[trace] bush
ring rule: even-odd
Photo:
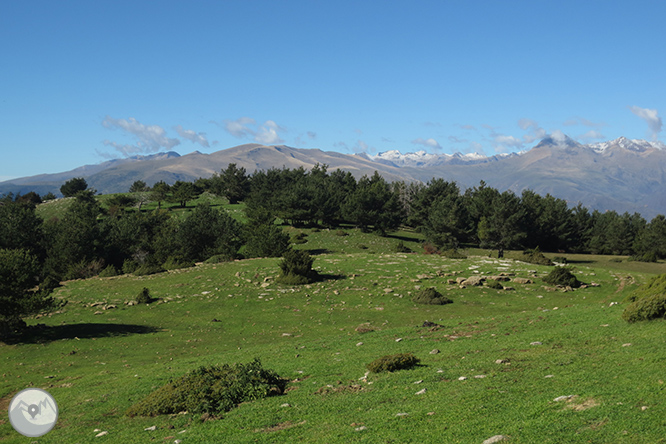
[[[292,237],[291,242],[295,244],[303,244],[307,243],[307,234],[303,233],[304,232],[299,232]]]
[[[203,366],[175,380],[171,381],[128,409],[126,413],[129,416],[153,416],[165,414],[174,414],[184,411],[197,414],[206,413],[213,415],[219,415],[230,410],[242,402],[250,401],[284,393],[287,381],[279,376],[276,372],[263,368],[259,360],[255,360],[247,364],[239,364],[216,366]]]
[[[137,295],[136,300],[137,304],[149,304],[157,300],[156,298],[152,298],[150,294],[150,292],[148,288],[144,287],[141,292]]]
[[[348,236],[348,233],[341,229],[339,231],[338,229],[335,233],[336,236]]]
[[[160,273],[166,271],[162,267],[158,265],[148,264],[143,264],[135,269],[132,274],[136,276],[142,276]]]
[[[88,262],[90,261],[84,260],[80,261],[69,266],[64,276],[64,280],[82,279],[86,279],[94,276],[98,276],[103,269],[103,260],[99,259]]]
[[[194,267],[194,262],[188,261],[181,258],[170,256],[162,265],[163,270],[171,270]]]
[[[445,257],[451,259],[466,259],[467,255],[459,250],[457,249],[450,249],[440,253]]]
[[[283,259],[279,264],[282,274],[276,280],[280,283],[291,285],[296,285],[305,284],[314,281],[317,276],[316,271],[312,270],[312,265],[314,260],[305,250],[288,250],[284,255]]]
[[[138,268],[139,264],[135,261],[131,259],[126,259],[123,264],[122,268],[122,272],[125,274],[130,274],[132,273]]]
[[[111,277],[119,275],[116,269],[113,265],[109,265],[100,272],[99,275],[100,278]]]
[[[552,261],[556,263],[567,264],[568,262],[566,257],[560,256],[555,256]]]
[[[644,262],[651,262],[653,263],[658,261],[658,257],[655,251],[650,251],[643,254],[638,254],[630,257],[630,260]]]
[[[203,262],[206,264],[217,264],[227,262],[229,262],[233,260],[233,258],[227,255],[221,254],[217,255],[215,255],[210,257]]]
[[[524,251],[522,256],[520,260],[524,262],[540,265],[554,265],[552,261],[544,256],[542,252],[540,251],[539,247],[532,249],[528,249]]]
[[[417,292],[412,296],[412,301],[416,303],[422,304],[437,305],[442,305],[454,302],[453,301],[440,293],[433,287],[429,287],[431,288],[424,289]]]
[[[666,294],[656,294],[643,298],[637,300],[626,307],[622,314],[622,318],[626,321],[631,323],[639,321],[646,321],[666,317]]]
[[[492,289],[501,290],[504,288],[500,282],[496,280],[495,280],[490,279],[485,282],[485,286]]]
[[[357,248],[358,247],[360,249],[365,250],[369,248],[364,244],[358,244]]]
[[[400,253],[411,253],[412,251],[410,248],[405,245],[403,241],[400,241],[396,246],[395,248],[395,252]]]
[[[390,372],[398,370],[411,368],[417,365],[420,361],[420,359],[416,357],[411,353],[401,353],[403,354],[387,355],[381,357],[366,365],[366,367],[371,373]]]
[[[569,268],[565,267],[557,267],[550,272],[547,276],[543,278],[543,281],[551,285],[569,286],[573,288],[577,288],[580,287],[581,283],[574,275]]]
[[[634,302],[640,299],[648,298],[648,297],[659,294],[666,294],[666,274],[662,274],[657,276],[652,277],[647,283],[642,285],[635,290],[628,296],[625,298],[625,302]]]

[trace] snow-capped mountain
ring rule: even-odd
[[[445,164],[468,164],[486,162],[516,155],[518,153],[504,153],[489,157],[476,152],[463,154],[458,152],[453,154],[444,153],[440,154],[428,153],[425,151],[410,152],[403,154],[397,150],[389,150],[391,151],[381,152],[375,155],[367,155],[367,158],[375,162],[398,167],[430,167]]]
[[[598,153],[602,153],[613,147],[618,147],[627,150],[637,152],[644,152],[650,149],[666,149],[666,145],[663,143],[658,141],[654,142],[637,139],[628,139],[624,137],[619,138],[611,141],[602,142],[586,145],[586,147]]]

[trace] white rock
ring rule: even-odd
[[[427,389],[425,388],[415,393],[417,395],[421,395],[426,393]]]
[[[623,347],[627,347],[633,345],[630,343],[626,343],[621,346]]]
[[[417,380],[419,381],[415,381],[414,384],[420,384],[424,381],[422,380]]]
[[[462,376],[457,379],[461,381],[467,380],[467,378],[468,377]]]
[[[404,416],[408,416],[408,413],[402,412],[404,413],[399,413],[395,415],[399,417]]]
[[[367,427],[366,426],[363,426],[355,428],[355,431],[362,431],[367,429]]]
[[[284,403],[283,405],[282,403],[280,407],[290,407],[290,404],[288,403]]]
[[[508,440],[508,437],[504,435],[496,435],[483,441],[483,444],[493,444],[501,441]]]
[[[486,375],[475,375],[474,378],[479,379],[487,378],[486,377]]]
[[[358,346],[362,346],[363,344],[363,342],[359,342],[355,345]]]
[[[397,342],[401,342],[402,340],[402,338],[398,338],[394,341]]]
[[[440,353],[440,350],[436,349],[433,349],[433,350],[428,353],[431,354],[436,354]]]
[[[552,378],[555,376],[553,375],[547,375],[543,378]]]
[[[534,341],[536,342],[532,342],[529,344],[535,346],[538,345],[542,345],[542,342],[538,341]]]
[[[104,436],[108,434],[108,431],[103,431],[99,433],[95,436],[98,437]]]
[[[145,428],[144,431],[152,431],[156,430],[156,426],[150,426],[152,427]]]
[[[564,395],[566,396],[561,396],[554,399],[553,401],[556,402],[560,402],[568,400],[574,397],[576,395]]]

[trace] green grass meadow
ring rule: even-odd
[[[24,387],[40,387],[50,392],[59,404],[59,420],[53,431],[39,438],[26,438],[13,431],[6,415],[0,418],[0,443],[172,443],[179,440],[183,443],[480,443],[494,435],[508,435],[510,443],[666,443],[666,325],[663,321],[629,324],[621,320],[623,298],[652,275],[666,272],[666,264],[642,264],[604,256],[566,255],[581,282],[601,285],[568,292],[545,289],[541,279],[553,268],[488,257],[488,251],[470,250],[467,260],[422,254],[417,235],[406,231],[385,237],[353,231],[290,229],[291,234],[306,232],[308,242],[296,246],[314,253],[314,266],[327,280],[304,286],[276,285],[279,258],[265,258],[204,265],[143,277],[129,275],[67,282],[55,292],[70,302],[60,312],[28,320],[29,325],[45,324],[18,343],[0,344],[0,407],[6,411],[13,395]],[[123,412],[166,382],[202,365],[252,361],[255,357],[290,381],[286,394],[242,404],[218,419],[205,421],[191,413],[153,417],[128,417]],[[514,291],[448,284],[447,280],[475,275],[497,275],[502,272],[534,280],[532,284],[507,283]],[[385,354],[413,352],[422,362],[414,369],[366,375],[365,364]],[[411,301],[411,293],[431,285],[455,302],[444,306],[417,305]],[[161,301],[148,305],[127,306],[145,286]],[[419,253],[393,253],[399,240]],[[568,401],[554,402],[556,397],[576,395]],[[425,321],[437,323],[440,327],[422,327]]]

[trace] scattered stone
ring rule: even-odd
[[[508,359],[499,359],[494,362],[497,364],[509,364],[510,362],[510,360]]]
[[[533,280],[527,278],[515,277],[512,281],[519,284],[532,284],[533,282]]]
[[[611,302],[609,305],[609,307],[611,307],[615,305],[618,305],[618,302]]]
[[[483,444],[492,444],[507,440],[509,439],[507,436],[503,435],[495,435],[483,441]]]
[[[103,431],[99,433],[95,436],[98,437],[104,436],[108,434],[108,431]]]
[[[477,379],[481,379],[486,378],[486,375],[475,375],[474,378]]]
[[[419,279],[430,279],[431,277],[430,275],[424,274],[420,274],[416,276],[418,280]]]
[[[552,401],[557,402],[567,401],[575,397],[577,395],[563,395],[565,396],[560,396],[556,398]]]
[[[626,343],[621,345],[623,346],[621,347],[627,347],[633,345],[630,343]]]
[[[396,416],[400,417],[404,416],[408,416],[408,413],[403,412],[401,413],[396,414]]]
[[[592,282],[588,285],[591,287],[600,287],[600,284],[595,282]]]
[[[508,281],[512,280],[507,276],[504,276],[500,275],[498,276],[491,276],[487,277],[487,279],[497,281]]]
[[[270,286],[270,283],[269,282],[265,282],[261,284],[260,287],[262,288],[266,288]]]
[[[460,381],[462,381],[467,380],[467,377],[463,376],[462,376],[457,379]]]
[[[434,412],[428,412],[427,415],[430,416],[434,415],[436,413]]]
[[[102,314],[105,312],[101,311],[97,311],[93,314],[96,315]]]
[[[440,327],[444,327],[441,325],[433,322],[427,321],[426,321],[420,326],[422,327],[431,328]]]
[[[91,304],[90,305],[91,309],[93,307],[104,305],[104,302],[95,302]]]
[[[543,378],[552,378],[555,376],[553,375],[547,375]]]
[[[290,333],[282,333],[283,338],[284,337],[288,337],[293,335]]]
[[[514,287],[506,286],[503,289],[503,290],[508,291],[515,291],[515,288]]]
[[[425,388],[415,393],[415,395],[421,395],[426,393],[427,389]]]
[[[150,426],[152,427],[145,428],[144,431],[154,431],[156,430],[156,426]]]
[[[362,346],[363,344],[363,342],[359,342],[355,345],[358,346]]]
[[[472,276],[467,279],[461,283],[462,285],[471,286],[481,286],[485,278],[481,276]]]
[[[384,291],[384,293],[389,294],[387,293],[392,293],[394,290],[391,288],[386,288],[382,291]]]
[[[535,346],[542,345],[542,342],[538,341],[534,341],[536,342],[531,342],[530,345]]]
[[[395,339],[395,342],[401,342],[402,340],[402,338],[399,338]]]
[[[183,441],[178,439],[174,441],[174,444],[181,444],[182,442]]]
[[[104,310],[116,309],[118,307],[115,305],[108,305],[104,307]]]
[[[419,384],[423,382],[423,380],[417,380],[419,381],[415,381],[414,384]]]
[[[284,403],[283,405],[282,403],[280,407],[288,407],[292,406],[288,403]]]
[[[367,430],[367,427],[365,426],[361,426],[356,428],[355,427],[355,431],[360,431]]]
[[[642,406],[641,409],[643,411],[647,410],[649,407],[647,406]]]
[[[455,281],[456,281],[455,283],[457,284],[461,284],[466,281],[466,278],[462,277],[457,277]]]
[[[436,349],[434,349],[428,353],[431,354],[432,354],[432,355],[440,353],[440,350]]]
[[[454,279],[448,279],[447,282],[447,284],[452,285],[459,283]]]
[[[437,373],[444,373],[443,368],[442,370],[441,368],[437,370]]]

